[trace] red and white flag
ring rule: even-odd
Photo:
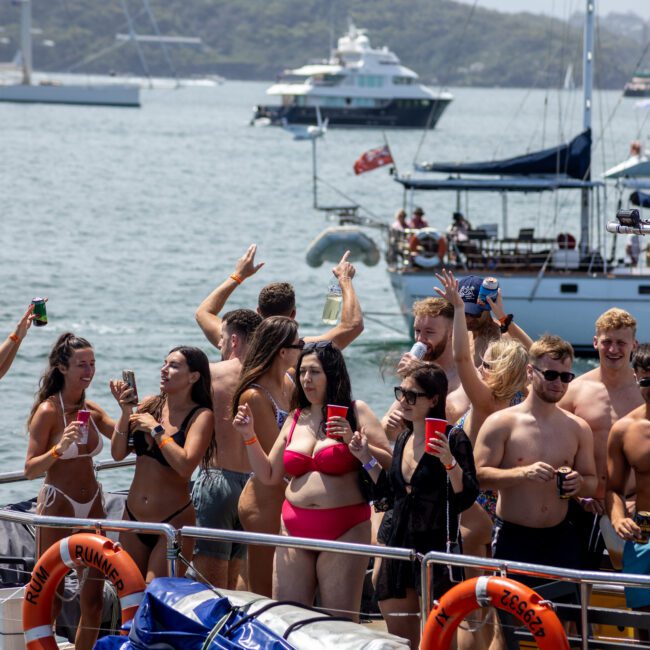
[[[354,163],[354,171],[356,175],[372,170],[376,168],[390,164],[394,162],[387,144],[385,146],[375,149],[370,150],[362,154]]]

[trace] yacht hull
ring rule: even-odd
[[[631,313],[638,322],[637,339],[642,342],[650,341],[650,301],[646,298],[650,292],[650,275],[631,274],[621,275],[561,274],[545,275],[540,281],[536,274],[524,275],[498,275],[507,311],[513,313],[516,322],[534,339],[547,332],[556,334],[571,342],[576,350],[584,352],[593,350],[594,323],[600,314],[613,307],[619,307]],[[415,300],[435,295],[432,287],[440,285],[433,273],[407,273],[389,270],[389,275],[400,309],[408,324],[412,328],[411,308]]]
[[[16,84],[14,85],[0,85],[0,102],[61,104],[127,107],[140,107],[139,87],[135,85],[118,85],[109,84],[102,86],[56,85],[30,85]]]
[[[446,98],[432,99],[432,106],[401,106],[394,100],[382,108],[358,107],[351,108],[319,106],[322,118],[329,120],[329,126],[352,127],[399,128],[433,129],[451,100]],[[282,124],[283,120],[291,124],[315,124],[315,106],[291,106],[267,105],[255,107],[253,119],[266,118],[270,119],[271,124],[278,125]]]

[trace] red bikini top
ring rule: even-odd
[[[355,471],[359,468],[360,463],[351,453],[345,443],[339,442],[321,449],[313,456],[293,450],[285,449],[283,456],[285,470],[290,476],[298,477],[312,471],[317,471],[329,475],[341,475]],[[291,441],[293,433],[301,411],[296,409],[287,441],[287,448]]]

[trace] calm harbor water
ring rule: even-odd
[[[210,290],[231,273],[235,261],[252,241],[257,243],[264,268],[235,292],[228,306],[254,306],[259,289],[270,281],[289,280],[296,286],[300,326],[305,335],[324,330],[320,319],[330,264],[314,270],[303,261],[307,245],[327,224],[312,207],[311,146],[276,128],[253,128],[247,125],[253,104],[264,100],[264,83],[228,82],[220,87],[144,91],[142,110],[0,104],[3,161],[0,183],[5,198],[2,213],[0,273],[4,290],[0,307],[0,335],[7,335],[33,295],[49,296],[50,326],[30,331],[9,374],[0,383],[3,424],[0,452],[4,472],[22,469],[27,441],[25,422],[50,347],[60,333],[70,329],[94,343],[98,368],[88,396],[112,413],[117,413],[107,382],[127,367],[135,369],[141,396],[157,390],[159,365],[169,348],[182,343],[201,346],[213,361],[219,357],[203,338],[193,319],[194,309]],[[573,137],[581,126],[579,93],[547,97],[542,91],[459,89],[437,129],[424,137],[421,132],[398,131],[387,134],[399,170],[408,170],[421,143],[419,160],[475,160],[515,154]],[[355,283],[365,310],[389,316],[367,318],[365,334],[346,352],[356,398],[367,400],[380,416],[392,399],[391,361],[410,345],[383,263],[373,268],[359,267]],[[380,130],[331,130],[318,145],[318,175],[387,223],[402,200],[401,187],[392,181],[384,168],[355,178],[351,164],[364,151],[384,143]],[[630,99],[621,102],[605,138],[600,138],[600,125],[608,121],[619,95],[606,92],[596,104],[594,139],[605,146],[606,157],[598,149],[594,161],[597,172],[626,157],[629,141],[636,138],[645,118]],[[556,231],[553,199],[524,195],[510,202],[511,235],[521,226],[534,226],[541,237]],[[452,195],[418,196],[432,226],[446,228],[454,205]],[[468,213],[474,222],[500,221],[500,200],[491,196],[471,200]],[[0,486],[0,503],[35,495],[37,483]],[[562,197],[562,229],[577,232],[577,197]],[[101,478],[109,488],[127,488],[132,470],[107,473]],[[328,205],[346,203],[330,189],[322,187],[318,200]],[[552,112],[562,106],[561,128]],[[542,120],[546,98],[548,120]]]

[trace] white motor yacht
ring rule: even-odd
[[[318,106],[324,119],[329,119],[329,126],[349,126],[433,128],[453,97],[446,91],[437,92],[419,83],[419,77],[414,71],[402,65],[396,55],[386,47],[373,48],[364,30],[350,24],[348,33],[339,39],[330,59],[285,71],[274,85],[267,90],[268,95],[281,98],[280,105],[255,106],[253,121],[260,119],[273,124],[313,124]]]

